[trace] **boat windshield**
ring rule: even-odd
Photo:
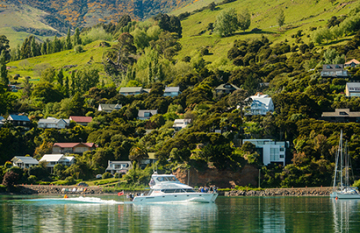
[[[196,192],[192,189],[165,189],[161,190],[162,192],[167,193],[185,193],[185,192],[187,193],[192,192]]]
[[[176,177],[172,176],[160,176],[162,177],[157,177],[157,181],[161,182],[170,181],[175,181],[173,182],[178,181]]]

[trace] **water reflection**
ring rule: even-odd
[[[217,205],[213,203],[211,204],[203,204],[189,203],[187,204],[163,204],[141,205],[134,205],[133,208],[135,215],[148,216],[148,220],[146,223],[144,222],[148,227],[149,232],[154,232],[185,231],[199,231],[214,232],[215,230],[214,224],[216,224],[218,217],[218,212]],[[214,228],[214,231],[210,230]]]
[[[356,230],[351,227],[351,222],[358,218],[358,212],[360,201],[360,200],[338,200],[332,199],[333,216],[334,226],[334,232],[346,232],[344,233],[350,232]]]

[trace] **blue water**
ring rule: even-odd
[[[332,200],[327,197],[236,197],[232,198],[220,197],[213,204],[165,204],[137,205],[129,203],[121,197],[115,196],[85,197],[87,198],[71,197],[66,199],[59,197],[21,196],[0,196],[0,232],[202,232],[333,232],[360,232],[360,200]]]

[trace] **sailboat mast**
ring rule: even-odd
[[[342,132],[341,130],[340,141],[340,187],[342,191],[343,189],[343,156],[342,141]]]
[[[338,174],[339,159],[341,144],[341,140],[339,140],[339,144],[336,156],[335,167],[335,171],[333,185],[333,190],[335,191],[338,184],[337,180]]]

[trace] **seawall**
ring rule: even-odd
[[[329,196],[332,191],[332,187],[307,187],[303,188],[271,188],[260,191],[242,191],[238,190],[226,191],[220,191],[219,194],[221,196],[233,197],[240,196]],[[48,195],[71,194],[92,194],[96,195],[101,194],[112,194],[110,193],[104,193],[101,187],[97,186],[81,187],[74,186],[36,185],[19,185],[17,194],[31,194]]]
[[[304,188],[277,188],[267,189],[260,191],[244,191],[236,190],[228,191],[224,192],[224,196],[228,196],[232,197],[237,196],[329,196],[332,191],[332,187],[306,187]]]

